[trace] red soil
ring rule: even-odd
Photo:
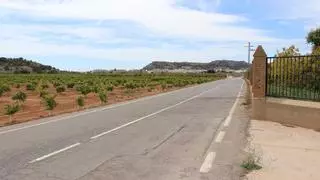
[[[27,95],[27,100],[23,105],[21,110],[12,117],[13,123],[20,123],[38,119],[49,116],[49,113],[41,103],[41,99],[38,93],[28,91],[24,91]],[[103,105],[108,105],[148,96],[154,95],[160,93],[174,90],[179,88],[172,88],[164,90],[162,90],[160,86],[153,89],[150,93],[147,88],[142,88],[133,90],[128,93],[128,91],[122,88],[114,88],[114,91],[108,93],[108,103]],[[65,92],[57,95],[56,100],[58,104],[56,108],[51,112],[51,116],[66,113],[74,112],[79,110],[76,103],[76,98],[80,95],[73,89],[69,89]],[[3,95],[0,99],[0,126],[10,125],[9,116],[4,115],[4,105],[13,103],[11,98],[19,89],[12,88],[11,92]],[[100,106],[102,106],[100,102],[99,97],[93,93],[90,93],[85,99],[85,109]],[[55,93],[55,88],[50,88],[50,93]]]

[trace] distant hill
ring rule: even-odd
[[[159,61],[155,61],[144,67],[143,70],[156,70],[154,69],[169,70],[181,69],[192,70],[207,70],[226,69],[239,70],[248,68],[249,66],[248,62],[243,61],[223,60],[217,60],[207,63],[184,62],[173,62]]]
[[[30,60],[28,60],[21,58],[12,58],[0,57],[0,72],[3,73],[54,73],[59,72],[59,69],[57,69],[53,67],[48,65],[44,65]]]

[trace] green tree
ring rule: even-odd
[[[107,91],[108,91],[112,92],[114,89],[113,85],[109,85],[108,87],[107,85]]]
[[[57,86],[56,88],[56,92],[59,93],[65,92],[66,90],[65,86],[59,85],[61,86]]]
[[[76,100],[78,107],[81,108],[85,105],[84,97],[82,96],[78,96]]]
[[[12,100],[18,101],[20,103],[18,104],[23,103],[26,101],[27,96],[24,92],[20,91],[18,91],[12,98]]]
[[[10,123],[12,123],[12,116],[20,110],[20,106],[17,104],[10,104],[12,105],[7,105],[4,107],[5,111],[5,115],[8,115],[9,117]]]
[[[35,85],[31,83],[30,83],[26,85],[26,90],[32,91],[36,90],[36,85]]]
[[[302,54],[298,51],[300,50],[293,45],[292,45],[288,48],[282,48],[282,51],[277,51],[277,55],[275,56],[280,57],[296,56],[300,56]]]
[[[4,93],[3,88],[2,90],[0,87],[0,98]]]
[[[86,97],[91,91],[91,88],[89,86],[85,85],[80,85],[82,86],[78,86],[76,89],[76,90]]]
[[[2,93],[9,92],[11,91],[11,88],[7,85],[3,84],[5,85],[1,85],[0,88],[0,90],[4,92]]]
[[[108,98],[106,93],[104,92],[99,92],[99,98],[102,104],[103,104],[107,103],[108,99],[107,101]]]
[[[39,93],[39,95],[42,99],[43,98],[49,94],[49,92],[45,90],[41,90]]]
[[[309,32],[306,38],[308,43],[313,45],[313,49],[317,49],[315,48],[320,47],[320,28],[316,28],[318,29],[314,29]]]
[[[50,95],[46,96],[43,98],[43,102],[46,108],[46,110],[50,111],[49,112],[49,116],[50,116],[52,111],[57,105],[57,103],[55,99],[56,96],[48,96]]]

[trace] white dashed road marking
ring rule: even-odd
[[[41,161],[50,157],[58,154],[68,150],[75,147],[80,145],[80,143],[76,143],[74,144],[59,150],[55,151],[51,153],[38,158],[29,162],[29,163],[33,163]]]

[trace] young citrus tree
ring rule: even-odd
[[[76,100],[77,104],[79,108],[83,108],[85,104],[84,99],[84,97],[82,96],[78,96]]]
[[[62,93],[66,91],[66,90],[65,86],[61,85],[56,87],[56,92],[58,93]]]
[[[49,112],[49,116],[51,116],[52,110],[54,110],[54,109],[57,105],[57,103],[55,99],[56,96],[47,96],[43,97],[43,102],[46,108],[46,110],[50,111]]]
[[[12,104],[10,105],[6,105],[4,109],[5,109],[5,115],[8,115],[9,117],[10,123],[14,122],[12,120],[12,116],[20,110],[20,106],[17,104]]]
[[[12,101],[13,100],[17,101],[19,105],[22,103],[24,103],[26,100],[27,96],[24,92],[20,91],[19,91],[12,97]]]
[[[107,103],[108,99],[107,94],[104,92],[99,92],[99,98],[102,104],[103,104]]]
[[[3,88],[2,90],[0,87],[0,98],[4,93]]]

